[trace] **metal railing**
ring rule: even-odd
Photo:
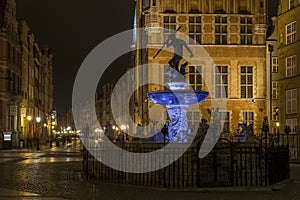
[[[221,138],[211,153],[203,159],[198,159],[198,153],[201,146],[199,142],[194,142],[184,154],[178,159],[165,168],[156,171],[145,173],[128,173],[109,168],[97,160],[86,151],[85,149],[83,153],[84,157],[83,166],[87,178],[91,178],[107,182],[139,185],[156,187],[173,188],[225,187],[242,187],[269,186],[289,178],[289,156],[288,147],[279,145],[265,148],[259,143],[252,144],[250,143],[234,143]],[[114,143],[126,151],[137,152],[149,152],[154,151],[163,147],[164,143],[145,143],[141,144],[133,143]],[[120,158],[120,155],[113,155],[117,153],[103,149],[96,149],[99,147],[94,147],[93,152],[101,151],[101,154],[109,154],[112,158],[127,159],[125,158]],[[178,144],[174,150],[175,151],[182,147]]]

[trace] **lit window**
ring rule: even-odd
[[[291,131],[290,133],[292,133],[292,134],[297,132],[296,128],[297,126],[297,118],[293,118],[291,119],[286,119],[286,126],[290,126],[289,127]]]
[[[254,112],[252,111],[242,111],[242,119],[243,123],[247,124],[247,126],[251,124],[254,124]]]
[[[287,25],[286,26],[286,44],[290,44],[296,41],[296,21],[295,21],[291,23]]]
[[[215,17],[215,44],[227,44],[227,17],[224,17],[219,16]]]
[[[253,21],[251,17],[241,17],[240,20],[240,44],[248,44],[248,45],[252,44],[252,36],[253,32],[252,29],[253,25]]]
[[[286,60],[286,77],[289,77],[297,75],[296,63],[297,63],[296,59],[296,55],[292,55],[294,56],[287,57]]]
[[[165,41],[166,41],[168,37],[171,32],[176,30],[176,16],[164,16],[163,19],[164,35],[164,37]]]
[[[186,77],[189,83],[193,88],[195,90],[202,90],[203,85],[202,76],[202,66],[190,66],[186,68],[187,77],[186,75]]]
[[[253,98],[253,67],[251,66],[241,66],[241,69],[240,74],[241,72],[240,79],[240,88],[241,98]]]
[[[230,133],[230,112],[228,111],[220,111],[221,117],[221,123],[223,126],[223,133]]]
[[[273,81],[272,84],[272,99],[278,99],[278,82],[277,81]]]
[[[226,66],[216,66],[215,71],[215,97],[218,98],[227,98],[228,96],[228,67]]]
[[[278,73],[278,57],[273,57],[272,60],[272,72],[274,73]]]
[[[286,114],[290,114],[297,113],[297,90],[295,89],[290,89],[292,90],[287,90],[286,93]]]
[[[189,44],[193,45],[196,44],[201,44],[201,32],[202,34],[201,17],[199,16],[190,16],[189,19],[189,38],[190,36]]]

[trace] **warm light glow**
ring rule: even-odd
[[[36,117],[36,121],[38,124],[41,120],[41,117]]]
[[[27,116],[27,120],[30,121],[32,120],[32,116]]]
[[[44,127],[47,127],[47,125],[48,124],[44,123]]]
[[[276,127],[279,127],[280,125],[280,123],[278,122],[276,122]]]
[[[121,125],[120,129],[121,127],[121,130],[125,131],[123,130],[126,130],[127,126],[125,125]]]
[[[117,128],[113,125],[112,128],[114,130]]]

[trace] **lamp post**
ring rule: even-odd
[[[50,148],[52,148],[53,134],[53,133],[55,129],[55,123],[56,125],[55,121],[52,121],[51,123],[50,136]],[[54,120],[54,118],[51,119]]]
[[[280,123],[278,122],[276,122],[277,132],[277,141],[278,139],[277,143],[278,141],[278,147],[280,143],[280,141],[279,129]]]
[[[32,147],[32,143],[31,136],[30,131],[31,133],[30,121],[32,120],[32,116],[27,116],[28,124],[28,130],[27,145],[30,145],[28,146]]]
[[[289,126],[285,126],[284,131],[286,133],[287,137],[287,145],[289,149],[289,134],[291,130]]]
[[[36,117],[37,126],[36,131],[37,129],[36,133],[37,141],[37,150],[40,150],[39,143],[39,123],[41,122],[41,118],[40,117]]]

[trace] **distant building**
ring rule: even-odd
[[[17,21],[16,16],[16,5],[15,0],[1,0],[0,5],[0,94],[0,149],[9,143],[3,139],[3,133],[11,133],[12,139],[10,147],[18,147],[20,139],[23,139],[26,146],[32,146],[38,138],[42,142],[48,142],[52,133],[51,124],[51,115],[53,111],[53,55],[47,48],[41,49],[34,36],[30,31],[29,25],[23,20]],[[40,117],[41,121],[38,123],[35,117]]]

